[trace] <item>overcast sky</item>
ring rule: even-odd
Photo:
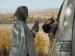
[[[0,12],[14,12],[18,6],[23,6],[21,5],[26,6],[28,7],[30,11],[35,10],[47,9],[58,8],[60,7],[63,1],[64,0],[0,0]]]

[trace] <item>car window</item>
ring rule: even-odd
[[[59,22],[59,25],[58,30],[55,37],[57,38],[57,41],[59,41],[59,39],[61,36],[63,29],[62,25],[63,27],[63,25],[65,12],[68,2],[68,0],[64,0],[59,11],[57,18]]]
[[[62,31],[60,41],[65,41],[65,40],[69,41],[73,38],[71,38],[72,34],[72,28],[73,22],[73,18],[74,10],[73,12],[72,2],[70,5],[69,3],[65,11],[64,18],[62,25]]]

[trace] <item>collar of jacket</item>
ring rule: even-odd
[[[24,18],[18,18],[17,21],[22,21],[26,23],[26,19]]]

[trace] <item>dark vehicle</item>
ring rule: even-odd
[[[56,37],[56,43],[53,51],[53,55],[51,56],[75,56],[75,0],[64,0],[64,1],[59,11],[58,16],[59,17],[57,17],[59,22],[59,26],[55,37]]]

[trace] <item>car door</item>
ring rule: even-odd
[[[60,13],[60,17],[59,17],[59,27],[57,32],[56,37],[58,39],[58,41],[57,40],[56,47],[55,46],[56,54],[52,56],[72,56],[72,45],[75,46],[75,44],[73,45],[73,40],[72,40],[73,39],[73,29],[74,27],[73,26],[74,26],[74,4],[73,3],[74,0],[73,1],[72,0],[64,0],[63,6],[62,6],[61,13]],[[59,16],[59,15],[58,15]],[[74,47],[73,47],[74,48]],[[74,51],[74,50],[73,51]]]
[[[73,32],[72,37],[72,56],[75,56],[75,0],[73,0],[74,11],[74,15],[73,26],[73,31],[72,34]]]

